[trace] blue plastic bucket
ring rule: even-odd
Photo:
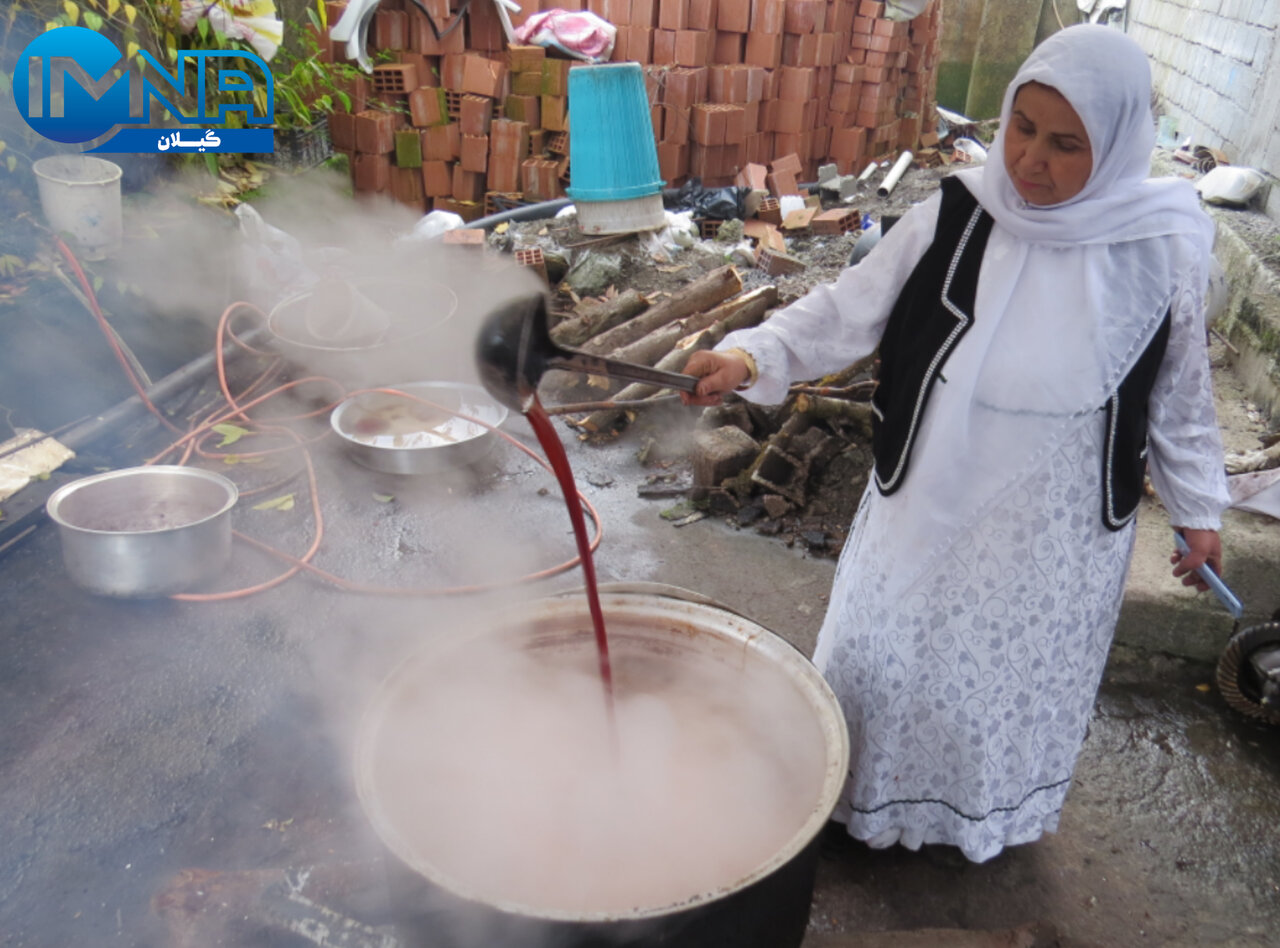
[[[656,147],[642,69],[636,62],[577,66],[569,71],[570,165],[571,184],[566,193],[577,202],[605,202],[635,199],[660,193],[664,183],[660,176]]]

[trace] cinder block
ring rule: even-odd
[[[486,172],[488,167],[489,137],[482,135],[472,135],[462,134],[461,139],[461,147],[460,164],[463,170],[482,174]]]
[[[711,45],[710,62],[732,64],[738,64],[744,62],[747,34],[724,31],[716,31]]]
[[[486,189],[486,176],[481,173],[465,170],[460,163],[453,165],[452,196],[461,201],[478,202],[482,200]]]
[[[546,58],[543,63],[541,94],[545,96],[565,96],[568,92],[568,74],[572,64],[567,60]]]
[[[408,20],[404,10],[378,9],[374,14],[372,29],[372,43],[375,49],[386,50],[400,50],[408,47]]]
[[[459,246],[474,249],[483,250],[486,245],[486,231],[481,228],[455,228],[444,232],[441,236],[442,243],[454,246]]]
[[[736,186],[756,190],[763,190],[767,188],[767,169],[761,164],[748,162],[739,172],[735,182]]]
[[[676,30],[656,29],[653,34],[652,57],[652,63],[656,65],[675,65],[675,54]]]
[[[688,0],[688,12],[687,21],[687,29],[709,31],[716,28],[719,8],[726,2],[734,2],[734,0]],[[749,4],[750,0],[737,0]]]
[[[743,55],[743,62],[749,65],[761,67],[768,69],[776,69],[780,66],[783,46],[783,33],[762,33],[753,31],[747,35]]]
[[[751,30],[751,0],[719,0],[715,25],[718,30],[745,34]]]
[[[374,66],[372,76],[373,92],[383,98],[406,96],[420,85],[417,66],[413,64],[395,63],[386,63]]]
[[[357,153],[352,164],[352,173],[353,185],[356,191],[374,193],[386,191],[390,185],[391,160],[389,154]]]
[[[388,154],[393,151],[395,146],[394,135],[396,124],[395,116],[391,113],[378,110],[366,110],[353,116],[356,149],[363,154]]]
[[[393,198],[400,203],[421,212],[425,207],[425,197],[423,180],[419,169],[415,167],[393,167],[390,172],[390,183],[389,190]]]
[[[676,31],[688,29],[688,0],[658,0],[658,26],[663,30]]]
[[[858,209],[848,209],[838,208],[820,213],[813,217],[810,224],[812,231],[815,235],[837,235],[844,234],[859,230],[860,216]]]
[[[506,61],[509,69],[513,74],[528,73],[534,73],[541,76],[542,65],[546,57],[546,51],[544,47],[533,45],[512,45],[507,48],[506,55]]]
[[[709,63],[710,49],[709,35],[704,31],[681,30],[676,32],[675,61],[678,65],[693,67],[704,67]]]
[[[487,58],[477,53],[468,53],[463,58],[463,72],[461,84],[457,91],[488,97],[494,99],[500,99],[505,95],[507,69],[503,63],[497,60]]]
[[[800,272],[807,269],[807,263],[791,255],[770,250],[763,250],[758,255],[756,266],[772,276],[777,276]]]
[[[659,5],[658,0],[631,0],[629,23],[633,26],[640,26],[652,28],[659,26]]]
[[[515,261],[518,266],[526,268],[538,275],[543,282],[547,282],[548,278],[543,250],[537,247],[521,249],[515,250],[514,255]]]
[[[452,170],[448,161],[424,161],[421,171],[425,196],[431,198],[452,195]]]
[[[454,122],[446,125],[439,125],[425,130],[421,133],[423,156],[425,160],[451,161],[457,159],[460,153],[460,137],[458,125]]]
[[[493,111],[493,100],[483,96],[473,95],[464,95],[461,100],[459,121],[461,133],[465,136],[484,136],[488,134]]]
[[[395,165],[400,168],[420,168],[423,162],[421,133],[414,129],[397,131],[395,135]]]
[[[782,34],[785,23],[785,0],[753,0],[751,14],[750,33]]]
[[[442,124],[448,121],[445,90],[441,88],[420,87],[409,94],[408,99],[411,124],[417,127],[424,128]]]
[[[785,0],[784,33],[803,35],[820,32],[825,29],[826,13],[826,0]]]
[[[695,489],[707,489],[721,485],[726,480],[742,472],[754,461],[760,450],[760,444],[740,428],[730,425],[714,429],[694,431],[691,455]]]
[[[328,116],[328,121],[330,140],[335,149],[341,151],[354,151],[356,147],[355,142],[355,127],[354,116],[345,112],[335,111]]]
[[[811,207],[805,207],[790,212],[784,218],[781,226],[784,231],[790,234],[808,233],[811,229],[812,222],[819,212],[819,208]]]

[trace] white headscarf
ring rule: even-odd
[[[1106,244],[1179,234],[1198,242],[1206,255],[1212,244],[1212,223],[1201,209],[1192,184],[1177,178],[1148,178],[1155,133],[1150,107],[1151,86],[1149,63],[1139,45],[1112,27],[1084,24],[1058,31],[1033,51],[1009,85],[1003,101],[999,130],[985,167],[961,172],[959,177],[996,221],[1019,237],[1047,245]],[[1090,139],[1094,168],[1083,190],[1067,201],[1054,206],[1034,206],[1022,200],[1009,179],[1003,160],[1004,140],[1017,90],[1032,81],[1057,89],[1080,116]]]
[[[945,365],[947,384],[936,386],[915,450],[938,477],[908,476],[895,498],[894,527],[910,554],[893,580],[909,587],[975,520],[1022,484],[1050,453],[1085,424],[1101,424],[1101,410],[1153,338],[1180,287],[1203,296],[1213,230],[1189,182],[1147,179],[1154,134],[1150,105],[1150,74],[1145,55],[1135,43],[1112,28],[1087,25],[1063,29],[1039,46],[1020,69],[1005,95],[999,132],[985,166],[957,175],[996,222],[980,271],[974,322]],[[1092,146],[1093,169],[1081,193],[1055,206],[1032,206],[1018,196],[1003,165],[1004,136],[1018,88],[1034,80],[1062,93],[1083,121]]]

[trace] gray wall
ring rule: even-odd
[[[1190,136],[1194,144],[1222,149],[1233,163],[1252,167],[1280,176],[1280,0],[1130,0],[1127,31],[1152,58],[1154,87],[1158,97],[1157,109],[1175,121],[1179,138]],[[1272,187],[1268,209],[1275,217],[1280,210],[1280,188]]]

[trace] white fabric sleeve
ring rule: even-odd
[[[774,313],[759,326],[730,333],[715,349],[741,348],[753,357],[759,374],[756,383],[741,393],[745,399],[762,404],[778,404],[785,400],[791,381],[816,379],[847,366],[876,350],[889,316],[905,282],[933,240],[942,196],[939,190],[906,213],[859,263],[843,270],[834,282],[817,286],[799,300]]]
[[[1173,526],[1197,529],[1220,529],[1222,511],[1230,505],[1220,431],[1217,423],[1204,321],[1204,299],[1192,289],[1183,286],[1174,297],[1169,342],[1149,400],[1149,470],[1153,486],[1168,511]]]

